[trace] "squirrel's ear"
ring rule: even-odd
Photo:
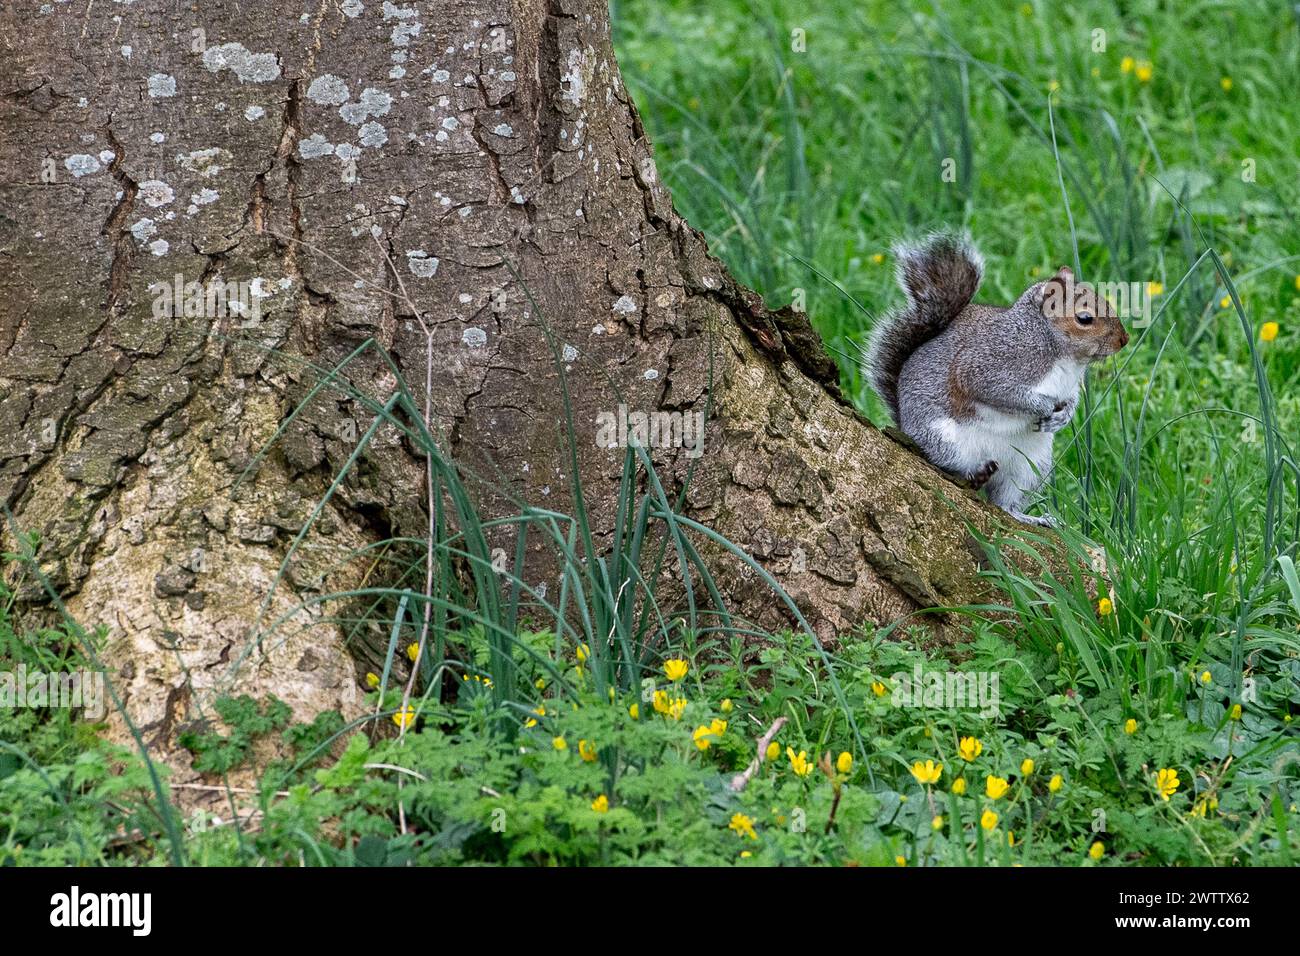
[[[1045,316],[1054,317],[1064,314],[1064,305],[1073,287],[1073,273],[1067,266],[1061,266],[1055,274],[1037,287],[1033,297],[1034,304]]]

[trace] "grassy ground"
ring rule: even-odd
[[[1300,746],[1291,716],[1300,711],[1300,584],[1295,575],[1300,353],[1300,25],[1285,5],[1254,3],[895,4],[871,0],[770,3],[645,1],[615,4],[619,55],[678,206],[738,275],[778,305],[799,297],[841,363],[846,389],[867,415],[884,422],[852,359],[876,317],[893,302],[890,241],[943,225],[969,228],[990,262],[983,298],[1004,303],[1064,261],[1091,281],[1140,283],[1155,307],[1129,349],[1092,374],[1084,411],[1063,434],[1049,502],[1079,553],[1104,554],[1111,587],[1100,607],[1081,582],[994,568],[1008,618],[969,611],[970,642],[960,663],[918,650],[906,634],[863,632],[830,657],[799,632],[781,635],[759,661],[743,660],[736,638],[702,620],[663,629],[619,603],[616,572],[662,531],[665,504],[629,481],[620,549],[591,561],[582,546],[585,515],[566,525],[524,508],[519,520],[551,543],[570,568],[567,600],[588,612],[576,626],[526,588],[500,601],[454,593],[454,574],[438,574],[440,609],[416,717],[404,720],[394,674],[417,631],[402,611],[419,593],[376,589],[374,612],[394,633],[371,703],[408,730],[400,741],[331,726],[287,727],[273,701],[227,703],[231,735],[190,740],[199,764],[214,774],[239,767],[258,737],[279,736],[287,758],[266,775],[255,818],[243,829],[193,816],[174,840],[137,757],[86,745],[84,726],[0,710],[0,857],[35,862],[401,863],[706,863],[1187,865],[1292,863],[1300,852]],[[917,670],[998,681],[997,710],[901,696]],[[487,568],[453,468],[444,462],[438,475],[457,534],[439,536],[439,569],[454,557]],[[0,612],[0,650],[9,662],[74,667],[70,633],[16,637]],[[739,795],[726,782],[757,758],[757,772]],[[771,756],[754,740],[782,717]],[[411,415],[402,427],[432,449]]]

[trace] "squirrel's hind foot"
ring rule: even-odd
[[[978,490],[982,489],[998,470],[999,466],[997,462],[993,460],[989,460],[979,467],[965,476],[973,489]]]
[[[1055,518],[1046,515],[1042,516],[1032,516],[1019,511],[1009,510],[1008,514],[1015,519],[1023,523],[1040,527],[1051,528],[1057,528],[1057,523]]]

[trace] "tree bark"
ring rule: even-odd
[[[388,350],[415,391],[424,389],[427,322],[433,335],[432,419],[451,456],[501,483],[497,492],[476,488],[486,518],[517,513],[512,496],[565,511],[571,474],[559,375],[542,323],[560,342],[571,392],[580,472],[595,528],[611,529],[623,451],[597,446],[598,417],[619,410],[699,412],[713,394],[706,436],[685,510],[746,549],[784,585],[822,638],[984,595],[968,525],[992,532],[993,512],[862,418],[838,392],[836,370],[804,315],[770,310],[734,280],[672,207],[632,100],[619,78],[604,0],[364,0],[245,3],[21,3],[3,14],[0,96],[0,494],[22,529],[39,532],[39,565],[85,627],[105,627],[103,654],[147,740],[166,754],[175,729],[234,669],[237,687],[281,696],[303,720],[331,707],[355,717],[362,699],[345,627],[315,609],[300,610],[263,657],[243,659],[251,627],[291,613],[314,594],[356,585],[376,572],[353,551],[394,534],[424,535],[424,463],[395,433],[382,429],[304,542],[303,557],[262,608],[287,547],[373,418],[358,400],[323,391],[238,489],[235,482],[320,376],[371,337]],[[260,315],[155,317],[159,288],[179,283],[252,282]],[[759,579],[715,549],[706,549],[732,610],[772,629],[791,621]],[[354,362],[351,379],[382,402],[396,381],[371,353]],[[681,484],[691,460],[681,448],[652,451],[666,485]],[[542,556],[525,570],[530,585],[556,584]],[[34,616],[45,598],[28,575],[21,597]],[[515,554],[508,528],[490,543]],[[403,285],[421,314],[401,304]]]

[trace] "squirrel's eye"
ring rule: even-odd
[[[1076,312],[1076,319],[1079,324],[1084,325],[1088,325],[1092,323],[1094,318],[1090,312],[1084,311]]]

